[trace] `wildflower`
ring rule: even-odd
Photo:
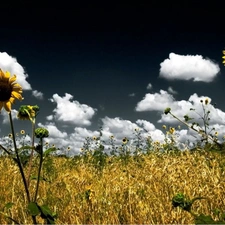
[[[179,125],[176,127],[179,129],[181,129],[181,126]]]
[[[9,135],[8,133],[8,137],[11,138],[14,136],[10,133]]]
[[[169,133],[172,134],[175,132],[175,128],[171,127],[170,126]]]
[[[216,136],[218,136],[218,132],[216,130],[215,135]]]
[[[167,129],[166,125],[163,125],[162,127],[163,129]]]
[[[36,129],[35,130],[35,134],[36,138],[44,138],[49,136],[49,133],[47,129],[43,128],[38,128]]]
[[[0,68],[0,112],[3,106],[7,112],[10,112],[11,110],[11,105],[14,103],[15,99],[22,100],[23,100],[22,93],[22,88],[18,83],[14,83],[16,80],[16,75],[10,78],[10,74],[9,72],[5,72],[5,74]]]
[[[67,150],[69,151],[71,149],[68,145]]]
[[[97,140],[97,137],[95,136],[93,136],[93,140]]]
[[[79,150],[82,152],[85,150],[82,148]]]
[[[25,134],[25,130],[21,130],[20,132],[23,136]]]
[[[222,58],[223,60],[222,62],[225,66],[225,50],[223,50],[223,54]]]
[[[31,119],[36,117],[38,110],[39,112],[39,107],[37,105],[33,106],[29,105],[22,105],[21,107],[20,105],[19,111],[17,115],[18,118],[22,120],[31,120]]]
[[[125,139],[124,137],[122,141],[124,145],[128,143],[129,140],[125,137]]]
[[[140,130],[137,128],[135,128],[135,132],[138,132]]]
[[[114,136],[112,135],[111,134],[110,139],[114,139]]]
[[[205,104],[206,106],[209,102],[209,99],[207,97],[205,100]]]

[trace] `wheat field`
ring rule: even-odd
[[[225,163],[224,156],[219,153],[208,152],[203,150],[194,152],[186,151],[178,153],[159,153],[155,152],[148,154],[136,156],[130,156],[125,160],[118,156],[108,156],[103,166],[99,167],[92,160],[79,156],[71,158],[50,156],[46,159],[43,166],[42,175],[45,179],[41,181],[38,199],[38,203],[48,205],[53,212],[57,213],[56,224],[179,224],[193,224],[193,217],[187,212],[179,208],[172,208],[171,200],[176,193],[183,193],[191,198],[199,196],[206,197],[209,199],[196,201],[193,205],[193,210],[197,213],[201,213],[208,214],[213,216],[212,210],[218,208],[225,212],[225,178],[224,173]],[[0,224],[13,223],[2,214],[8,215],[21,223],[27,224],[32,223],[25,207],[27,203],[23,185],[17,166],[12,160],[6,157],[0,157],[0,168],[1,172],[0,181],[0,211]],[[30,184],[31,194],[35,187],[36,179],[33,179]],[[4,207],[7,203],[14,203],[11,208]],[[45,223],[42,219],[38,219],[39,224]],[[35,167],[32,174],[35,175]]]

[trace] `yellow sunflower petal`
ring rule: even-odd
[[[20,93],[16,92],[17,91],[12,91],[11,95],[20,100],[22,100],[23,99]]]
[[[11,102],[9,101],[5,102],[4,103],[4,107],[7,112],[10,112],[11,110]]]
[[[22,89],[22,86],[21,85],[17,83],[15,83],[11,84],[12,87],[15,88],[13,87],[18,87]]]
[[[9,79],[9,84],[12,84],[16,79],[16,75],[15,75]]]
[[[13,91],[17,92],[21,94],[22,94],[23,91],[22,90],[20,87],[13,87],[12,90]]]
[[[225,50],[223,50],[223,54],[225,55]]]
[[[9,101],[10,101],[12,105],[15,101],[15,97],[10,97]]]
[[[9,79],[10,77],[10,72],[6,71],[5,74],[5,79]]]

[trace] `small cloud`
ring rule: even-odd
[[[16,83],[17,82],[22,86],[23,90],[30,90],[32,89],[31,86],[26,80],[28,78],[28,74],[26,74],[24,69],[17,61],[17,59],[9,55],[5,52],[0,52],[0,67],[4,72],[9,71],[11,75],[11,76],[15,74],[17,77]]]
[[[169,58],[164,60],[160,65],[160,77],[170,80],[178,79],[181,80],[192,80],[195,82],[200,81],[205,82],[209,82],[213,81],[213,80],[219,72],[220,70],[219,66],[211,60],[209,59],[205,59],[200,55],[179,55],[174,53],[170,53]]]
[[[137,111],[162,111],[167,107],[169,107],[174,100],[172,95],[167,92],[168,91],[160,90],[160,93],[156,93],[152,94],[149,93],[145,95],[145,97],[141,101],[137,103],[137,105],[135,109]]]
[[[45,118],[50,121],[53,120],[54,116],[53,118],[53,115],[50,115]]]
[[[44,99],[43,98],[43,93],[36,90],[33,90],[32,93],[33,96],[40,100]]]
[[[77,101],[71,101],[73,98],[73,96],[67,93],[66,93],[64,97],[60,97],[58,94],[54,94],[50,101],[57,104],[56,108],[53,110],[54,114],[53,116],[55,120],[66,122],[73,124],[80,125],[88,126],[91,125],[91,121],[90,121],[95,114],[96,111],[97,110],[85,104],[81,104]]]
[[[176,92],[171,86],[169,87],[168,88],[168,92],[172,94],[177,94],[177,90]]]
[[[9,116],[8,112],[4,111],[6,110],[1,110],[0,114],[3,118],[2,124],[3,123],[4,124],[8,124],[9,122]],[[11,112],[12,118],[13,120],[17,119],[17,117],[18,111],[14,109],[12,109]]]
[[[132,93],[127,96],[131,97],[135,97],[137,95],[134,93]]]
[[[152,85],[153,84],[149,83],[146,88],[149,90],[153,89],[152,88]]]

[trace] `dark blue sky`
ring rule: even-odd
[[[220,109],[225,110],[223,94],[224,78],[224,71],[221,61],[222,51],[225,46],[225,33],[223,23],[223,13],[222,6],[193,3],[187,1],[180,3],[168,3],[149,1],[150,3],[102,5],[91,4],[59,5],[39,5],[33,6],[31,2],[21,1],[18,6],[5,3],[2,7],[2,16],[0,42],[0,52],[6,52],[11,56],[16,58],[18,62],[29,76],[27,80],[34,90],[38,90],[44,94],[44,100],[38,102],[34,97],[30,98],[31,92],[25,91],[23,104],[31,104],[31,100],[42,107],[39,120],[45,125],[45,117],[51,114],[54,107],[48,100],[56,93],[61,96],[69,92],[80,104],[86,104],[98,110],[93,117],[91,127],[96,129],[104,116],[112,118],[118,117],[134,122],[138,119],[148,120],[156,126],[161,127],[156,121],[161,117],[161,112],[136,112],[135,107],[144,97],[146,93],[155,93],[166,89],[170,86],[177,92],[176,100],[187,100],[194,93],[212,98],[218,104]],[[159,77],[160,65],[172,52],[181,55],[200,55],[204,58],[209,58],[220,66],[219,74],[211,83],[177,80],[167,80]],[[153,88],[147,91],[146,87],[150,82]]]

